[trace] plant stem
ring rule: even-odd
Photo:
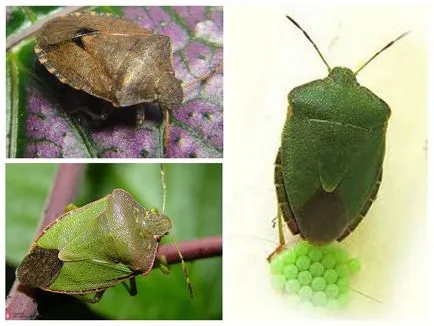
[[[220,256],[222,253],[222,236],[213,236],[209,237],[198,239],[178,243],[179,248],[185,261],[190,261],[198,259],[207,257]],[[157,252],[157,256],[166,256],[167,262],[171,264],[180,262],[180,258],[177,250],[174,245],[170,244],[166,244],[164,245],[160,245]]]

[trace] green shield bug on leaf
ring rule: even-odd
[[[95,293],[92,303],[98,302],[106,289],[126,280],[130,279],[130,295],[136,295],[135,276],[148,274],[156,262],[156,256],[159,243],[162,237],[170,232],[171,226],[170,218],[153,210],[149,210],[143,207],[126,191],[116,188],[112,193],[100,199],[79,208],[71,208],[43,230],[33,243],[29,253],[25,257],[16,271],[17,278],[23,285],[48,291],[60,293],[77,295]],[[182,255],[174,241],[181,260],[191,297],[194,295]],[[163,207],[163,213],[165,206],[165,191],[164,172],[161,167],[164,194]]]
[[[282,133],[281,143],[275,162],[275,186],[278,202],[279,246],[275,252],[284,246],[283,219],[293,234],[299,234],[311,243],[319,245],[342,240],[354,230],[368,211],[377,194],[381,182],[387,124],[391,111],[386,102],[357,82],[356,75],[379,54],[408,33],[404,33],[385,46],[354,72],[348,68],[340,67],[331,68],[311,38],[293,18],[286,16],[302,32],[313,46],[330,72],[326,78],[313,81],[295,88],[289,92],[287,116]]]

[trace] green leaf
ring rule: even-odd
[[[45,201],[49,193],[54,175],[56,170],[56,165],[52,164],[6,164],[6,209],[6,260],[12,265],[17,266],[24,256],[33,240],[37,231],[37,226],[43,211]]]
[[[6,7],[6,36],[8,37],[24,28],[29,26],[41,17],[42,17],[58,10],[61,7],[45,6],[37,6],[33,7]]]

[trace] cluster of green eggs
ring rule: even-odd
[[[270,264],[273,284],[279,289],[281,289],[290,294],[297,295],[300,301],[309,302],[314,306],[333,308],[345,306],[349,301],[350,280],[360,269],[360,261],[353,258],[349,258],[348,252],[344,249],[334,244],[323,246],[314,246],[305,241],[300,241],[294,248],[283,251],[274,257]]]

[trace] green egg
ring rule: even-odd
[[[301,285],[308,285],[310,284],[312,280],[312,276],[310,272],[308,271],[301,271],[298,276],[298,279]]]
[[[306,256],[300,256],[296,261],[296,265],[300,271],[308,270],[311,264],[310,259]]]
[[[287,280],[294,279],[297,277],[299,271],[298,270],[297,266],[293,264],[289,264],[283,269],[283,273],[285,276]]]
[[[296,294],[299,290],[301,286],[299,281],[295,279],[290,280],[286,281],[285,285],[285,289],[288,293],[292,294]]]
[[[310,267],[310,271],[313,276],[322,276],[324,272],[324,266],[319,262],[314,262]]]

